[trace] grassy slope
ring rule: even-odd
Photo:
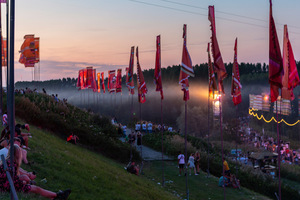
[[[35,162],[31,167],[24,165],[22,167],[28,170],[33,170],[38,172],[37,184],[48,190],[57,191],[60,189],[72,188],[72,193],[69,199],[72,200],[106,199],[119,200],[125,199],[140,200],[155,199],[159,200],[166,199],[179,199],[175,194],[185,199],[185,176],[178,177],[178,169],[175,162],[168,162],[165,166],[165,174],[167,182],[172,179],[173,183],[166,183],[166,191],[158,186],[157,182],[161,182],[161,162],[146,163],[144,169],[145,174],[139,177],[129,174],[124,170],[123,165],[117,163],[112,160],[78,146],[67,143],[59,138],[32,126],[31,131],[34,137],[30,139],[30,144],[31,149],[28,155],[28,159]],[[223,189],[217,186],[219,180],[213,176],[207,179],[202,172],[201,176],[189,176],[190,200],[215,199],[223,199]],[[265,200],[268,198],[245,189],[239,190],[230,188],[226,189],[227,199],[238,200],[244,200],[248,199]],[[19,194],[19,199],[46,199],[33,194],[26,195]],[[9,194],[0,195],[0,199],[9,199]],[[46,183],[40,180],[46,178]]]
[[[146,180],[145,178],[136,176],[128,173],[124,170],[124,166],[109,159],[80,147],[65,142],[57,137],[33,127],[32,128],[33,138],[30,139],[29,145],[31,148],[28,155],[28,159],[35,162],[31,167],[23,165],[22,167],[29,170],[33,170],[37,172],[37,184],[42,187],[56,192],[60,189],[72,188],[72,193],[69,199],[77,200],[114,199],[116,200],[129,199],[176,199],[173,195],[163,190],[150,181]],[[25,195],[20,193],[20,199],[45,199],[32,194]],[[9,195],[0,195],[0,199],[9,199]],[[40,182],[46,177],[47,183]]]
[[[192,171],[192,176],[188,176],[188,183],[190,196],[190,200],[216,200],[224,198],[224,192],[222,187],[218,187],[218,178],[211,176],[208,179],[202,171],[199,176],[195,176]],[[178,170],[176,162],[165,162],[165,172],[166,188],[171,192],[175,193],[174,191],[183,198],[187,197],[186,196],[185,176],[178,176],[179,171]],[[230,188],[226,188],[226,199],[235,200],[248,200],[250,199],[261,200],[271,199],[257,193],[251,191],[245,188],[241,188],[241,190]],[[147,163],[144,169],[146,176],[151,180],[155,181],[157,183],[162,181],[161,172],[161,162],[157,161],[151,163]]]

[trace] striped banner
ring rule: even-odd
[[[278,114],[285,115],[290,115],[291,113],[291,104],[290,100],[282,99],[281,100],[281,96],[280,95],[277,101],[277,104]],[[276,113],[276,103],[274,103],[274,107],[273,112]]]

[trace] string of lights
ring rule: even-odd
[[[257,109],[249,108],[249,115],[250,115],[257,118],[259,120],[263,119],[266,123],[271,123],[273,120],[276,124],[277,122],[277,120],[273,117],[269,120],[265,119],[265,117],[263,115],[259,116],[258,115],[258,114],[253,112],[253,111],[257,111]],[[282,119],[277,123],[284,123],[288,126],[294,126],[298,124],[299,122],[300,124],[300,120],[298,120],[294,123],[289,123],[287,122],[283,119]]]

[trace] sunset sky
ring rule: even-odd
[[[155,40],[157,35],[161,34],[162,67],[180,64],[182,48],[182,30],[183,24],[187,24],[187,43],[193,64],[207,63],[207,44],[210,40],[210,30],[207,9],[209,5],[215,5],[217,36],[224,62],[232,62],[235,37],[238,37],[238,62],[268,62],[268,40],[269,0],[183,0],[38,0],[16,0],[15,37],[15,81],[32,80],[32,70],[25,67],[18,62],[19,56],[19,50],[25,34],[34,34],[40,38],[40,61],[41,80],[46,80],[67,77],[77,77],[78,70],[87,66],[94,66],[98,72],[105,71],[107,77],[107,70],[121,68],[125,69],[129,62],[130,46],[139,46],[140,62],[142,69],[154,68],[155,60]],[[288,24],[289,34],[296,60],[300,59],[300,11],[300,0],[273,0],[273,14],[282,49],[283,31],[283,25]],[[2,19],[4,38],[6,33],[5,16],[5,5],[2,3]]]

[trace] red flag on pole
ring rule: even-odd
[[[134,46],[132,46],[131,49],[130,57],[129,66],[126,77],[126,84],[132,95],[134,94],[134,84],[133,79],[134,63]]]
[[[112,93],[116,91],[116,83],[115,70],[112,70],[108,71],[108,89],[109,93]]]
[[[2,67],[5,66],[7,66],[7,42],[6,38],[3,38],[2,36]]]
[[[188,79],[190,75],[193,77],[194,77],[194,71],[192,66],[192,62],[186,45],[186,24],[184,24],[183,29],[183,35],[184,41],[183,46],[182,61],[180,75],[179,80],[179,84],[181,84],[182,88],[183,93],[184,91],[184,95],[183,100],[185,101],[189,100],[189,86]]]
[[[284,29],[283,54],[283,65],[284,73],[282,81],[282,86],[283,84],[282,91],[282,98],[285,99],[292,100],[296,97],[294,97],[293,89],[299,85],[300,83],[299,77],[295,60],[291,44],[289,39],[287,25],[284,25]]]
[[[35,38],[34,35],[25,35],[24,37],[24,41],[19,52],[21,53],[19,60],[20,63],[25,65],[25,67],[34,67],[34,64],[39,62],[39,38]]]
[[[208,43],[207,51],[208,53],[208,65],[209,81],[209,94],[212,98],[213,92],[213,91],[217,91],[217,84],[215,78],[215,76],[211,60],[210,53],[210,43]]]
[[[156,91],[160,91],[161,95],[161,99],[163,99],[164,98],[163,93],[162,85],[161,74],[161,50],[160,39],[160,35],[158,35],[156,41],[156,57],[155,68],[154,79],[156,86]]]
[[[116,86],[116,91],[117,93],[122,92],[122,69],[118,69],[117,71]]]
[[[138,95],[138,99],[140,103],[144,103],[146,102],[146,98],[145,94],[147,93],[147,89],[146,84],[144,80],[144,77],[139,63],[138,46],[136,49],[137,65],[137,79]]]
[[[79,70],[78,73],[78,77],[76,86],[78,89],[79,91],[81,89],[82,85],[81,86],[82,81],[81,83],[82,76],[81,75],[83,72],[83,70]]]
[[[92,88],[93,76],[93,67],[86,67],[85,86],[87,88]]]
[[[91,87],[90,88],[94,91],[92,92],[97,92],[97,88],[96,75],[96,69],[93,69],[92,76],[92,80]]]
[[[272,1],[270,0],[270,11],[269,32],[269,81],[270,85],[271,101],[272,102],[276,101],[279,95],[279,88],[282,88],[282,77],[283,67],[282,60],[279,43],[278,39],[274,20],[272,14]]]
[[[103,92],[104,93],[105,93],[105,89],[104,78],[104,72],[101,72],[101,88]]]
[[[227,77],[227,74],[226,69],[223,62],[221,53],[219,47],[216,35],[215,16],[214,10],[214,6],[209,6],[209,11],[208,18],[211,23],[211,28],[212,34],[211,38],[212,48],[212,53],[214,61],[214,65],[216,73],[217,73],[219,84],[219,90],[224,93],[225,93],[223,83],[223,79]]]
[[[234,60],[232,72],[232,83],[231,94],[233,98],[232,100],[233,100],[234,105],[237,105],[242,102],[241,94],[241,90],[242,86],[240,82],[239,68],[237,60],[237,37],[235,41],[234,54]]]
[[[97,83],[98,93],[102,92],[101,91],[100,77],[100,73],[97,73]]]

